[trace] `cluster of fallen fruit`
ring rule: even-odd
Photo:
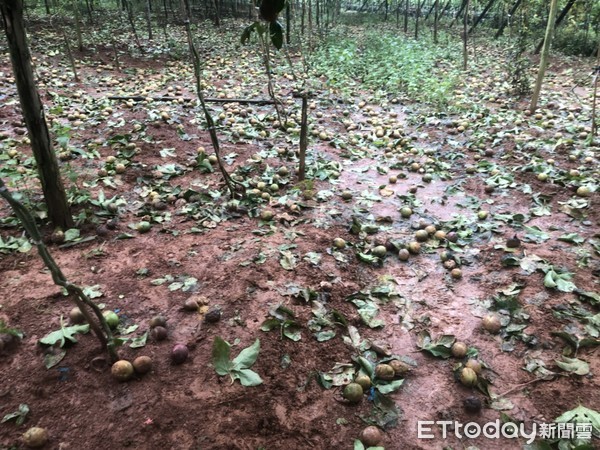
[[[345,385],[342,392],[344,399],[351,404],[359,404],[363,399],[365,394],[371,393],[375,384],[385,383],[405,378],[412,369],[411,365],[399,359],[390,359],[375,365],[370,376],[362,370],[358,372],[353,381]],[[465,362],[455,365],[454,372],[457,380],[467,387],[477,387],[481,381],[487,381],[482,376],[482,372],[485,366],[480,360],[469,357],[469,347],[465,342],[455,341],[449,350],[454,358]],[[383,434],[378,426],[370,425],[363,430],[360,436],[361,442],[368,447],[377,446],[383,439]],[[487,331],[496,335],[501,329],[500,317],[491,312],[482,319],[482,327]],[[476,396],[467,396],[463,403],[465,410],[470,413],[478,413],[482,407],[482,401]],[[363,358],[358,358],[359,365],[367,366],[370,364]]]
[[[131,361],[124,359],[114,362],[111,368],[111,375],[117,380],[123,382],[131,380],[136,376],[143,376],[152,370],[152,358],[142,354]],[[28,448],[42,448],[49,440],[49,435],[47,429],[40,427],[30,427],[22,436],[22,441]],[[152,318],[149,322],[153,339],[160,342],[168,338],[167,326],[167,319],[160,315]],[[177,343],[171,348],[170,357],[172,364],[179,365],[184,363],[189,355],[189,347],[185,344]],[[113,311],[108,310],[103,312],[104,318],[111,329],[115,329],[120,324],[120,317]],[[79,307],[74,307],[69,314],[71,323],[79,324],[85,321]],[[216,322],[220,317],[220,309],[207,309],[203,319],[208,322]],[[200,311],[200,304],[194,299],[188,299],[183,306],[184,311]]]
[[[345,385],[342,392],[344,399],[353,405],[361,402],[366,394],[372,391],[373,386],[389,383],[406,377],[412,368],[410,364],[398,359],[390,359],[372,366],[368,373],[363,370],[359,371],[352,382]],[[111,368],[111,374],[117,380],[123,382],[133,379],[134,375],[141,376],[151,371],[152,367],[152,360],[148,355],[137,356],[132,362],[122,359],[115,362]],[[476,386],[484,365],[478,359],[469,359],[463,364],[459,364],[455,370],[456,377],[462,384],[468,387]],[[23,434],[22,440],[25,445],[32,448],[44,447],[48,440],[48,433],[46,429],[39,427],[32,427]],[[370,424],[361,432],[360,440],[364,445],[371,447],[379,445],[383,439],[383,434],[379,427]],[[152,318],[149,322],[152,337],[157,341],[161,341],[167,338],[166,318],[160,315]],[[178,365],[183,363],[188,359],[189,349],[185,344],[177,343],[173,347],[170,353],[171,363]],[[491,333],[498,333],[502,327],[498,315],[491,313],[483,318],[482,325],[485,330]],[[458,359],[465,359],[468,355],[468,346],[465,342],[455,341],[451,347],[451,355]],[[464,402],[464,406],[467,411],[473,413],[479,412],[482,406],[480,400],[474,396],[468,396]],[[105,311],[104,315],[107,322],[112,328],[116,327],[120,321],[118,315],[112,311]],[[70,314],[71,322],[81,322],[81,312],[74,307]],[[198,308],[198,303],[194,301],[193,306],[188,298],[189,303],[184,305],[185,309]],[[359,357],[362,366],[369,366],[369,362]],[[391,387],[390,392],[395,389]]]
[[[143,375],[149,372],[152,368],[152,359],[147,356],[143,355],[137,357],[131,362],[124,359],[119,360],[114,363],[111,368],[111,373],[114,378],[120,381],[127,381],[133,378],[134,374]],[[157,341],[162,341],[166,339],[168,335],[166,325],[168,320],[163,316],[159,315],[152,318],[149,322],[152,337]],[[189,348],[184,344],[177,343],[173,346],[170,356],[173,364],[181,364],[186,361],[189,354]],[[115,329],[119,324],[120,320],[118,315],[113,311],[108,310],[103,313],[104,318],[111,329]],[[82,323],[84,319],[79,308],[75,306],[70,313],[70,319],[72,323]],[[191,299],[183,307],[187,310],[193,309],[197,311],[199,307],[195,300]]]
[[[345,385],[342,392],[344,399],[351,404],[357,404],[376,387],[380,388],[391,382],[400,381],[394,388],[390,386],[386,393],[391,392],[397,388],[412,369],[411,365],[398,359],[385,359],[380,363],[371,365],[366,374],[364,368],[370,363],[359,356],[363,370],[358,371],[353,381]],[[110,374],[118,381],[125,382],[152,371],[152,358],[143,354],[132,361],[122,359],[113,363]],[[455,365],[455,376],[464,386],[476,388],[484,366],[480,360],[468,358],[466,362]],[[32,427],[25,432],[22,438],[25,445],[34,448],[41,447],[48,442],[48,433],[46,429],[38,427]],[[158,315],[149,320],[150,334],[155,341],[164,341],[168,336],[166,316]],[[360,433],[360,440],[364,445],[371,447],[379,445],[383,439],[383,433],[379,427],[370,424]],[[170,357],[172,364],[179,365],[187,360],[189,353],[188,345],[177,343],[171,348]],[[482,319],[482,327],[487,331],[494,334],[500,332],[502,326],[498,314],[490,313]],[[457,341],[452,343],[450,351],[455,358],[463,360],[469,356],[469,349],[466,343]],[[482,406],[481,401],[476,396],[469,396],[464,401],[464,406],[467,411],[473,413],[479,412]],[[119,324],[121,318],[113,311],[107,310],[102,314],[111,329],[115,329]],[[220,309],[210,309],[205,305],[204,317],[207,322],[217,322],[220,317]],[[187,311],[200,311],[201,304],[193,297],[186,300],[182,307]],[[84,319],[78,307],[71,309],[69,316],[71,323],[82,323]],[[343,248],[340,238],[335,238],[334,243],[335,248]]]
[[[113,377],[120,381],[129,381],[135,374],[139,375],[143,375],[149,372],[152,367],[152,361],[150,357],[143,355],[136,358],[131,362],[123,359],[115,362],[111,368],[111,373]],[[161,341],[167,338],[166,319],[164,316],[156,316],[150,320],[150,326],[152,329],[152,335],[155,340]],[[178,343],[173,346],[170,354],[171,360],[173,364],[182,364],[187,360],[189,353],[188,347],[184,344]]]

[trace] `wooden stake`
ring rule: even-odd
[[[305,168],[306,152],[308,144],[308,134],[307,111],[307,95],[306,93],[302,95],[301,129],[300,132],[299,155],[299,172],[298,176],[300,181],[303,181],[305,178]]]

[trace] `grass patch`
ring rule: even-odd
[[[350,27],[331,34],[315,52],[313,67],[319,76],[326,76],[328,84],[351,96],[356,86],[372,91],[382,90],[393,96],[402,96],[437,107],[446,107],[452,98],[452,92],[460,78],[460,50],[457,45],[447,46],[436,46],[428,39],[414,40],[405,36],[398,36],[390,31],[372,30],[361,31]]]

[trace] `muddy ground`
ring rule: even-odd
[[[132,349],[127,341],[118,352],[124,360],[146,355],[152,357],[152,372],[123,383],[113,378],[105,355],[91,333],[80,335],[57,366],[46,369],[43,356],[53,352],[38,341],[67,321],[72,304],[54,284],[36,252],[0,252],[0,318],[24,336],[0,352],[0,415],[7,415],[27,403],[30,411],[23,426],[11,421],[0,424],[0,448],[21,448],[20,435],[30,426],[46,427],[50,436],[46,448],[301,449],[350,448],[372,417],[373,397],[367,396],[356,406],[344,401],[339,385],[325,390],[317,380],[339,363],[350,364],[359,353],[378,361],[386,351],[415,363],[400,389],[389,395],[400,414],[385,427],[382,445],[389,449],[469,448],[494,449],[522,448],[526,439],[443,438],[438,428],[432,440],[418,439],[417,421],[447,420],[482,423],[507,418],[527,424],[549,422],[579,405],[600,409],[598,346],[575,349],[553,331],[596,340],[598,330],[589,318],[599,310],[582,292],[597,293],[600,266],[598,193],[577,197],[579,185],[598,182],[598,150],[581,134],[589,129],[590,87],[574,86],[572,66],[592,61],[562,59],[551,67],[538,118],[524,113],[527,103],[503,94],[491,99],[487,91],[502,75],[482,72],[476,65],[457,89],[486,107],[442,114],[402,97],[379,98],[366,91],[350,100],[322,82],[310,102],[309,183],[296,183],[298,124],[281,132],[272,106],[210,104],[216,117],[227,169],[248,185],[250,201],[231,202],[217,169],[207,174],[198,162],[198,146],[213,152],[194,93],[189,64],[165,56],[137,55],[121,46],[121,72],[116,70],[110,46],[76,52],[80,81],[75,83],[62,55],[38,43],[53,34],[42,26],[34,30],[34,63],[50,123],[69,127],[67,145],[55,142],[71,198],[91,196],[73,208],[84,242],[55,243],[49,226],[43,226],[53,257],[71,282],[95,288],[97,302],[118,313],[122,327],[139,326],[124,338],[140,338],[150,330],[149,320],[160,314],[167,318],[168,339],[158,342],[150,334],[144,347]],[[40,197],[7,57],[2,59],[0,123],[3,176],[13,192],[22,191],[37,211]],[[216,37],[207,63],[207,94],[212,97],[266,98],[265,78],[257,54],[245,48],[240,57]],[[460,384],[452,373],[465,359],[435,357],[418,349],[419,335],[426,330],[432,336],[450,335],[476,349],[491,396]],[[260,353],[253,368],[264,382],[248,388],[217,375],[211,364],[211,349],[217,335],[233,344],[233,355],[260,338]],[[516,285],[517,310],[499,310],[504,326],[498,335],[483,330],[480,319],[495,305],[491,298]],[[294,312],[301,339],[293,342],[278,330],[261,331],[261,324],[279,303]],[[369,328],[350,299],[379,285],[392,289],[389,297],[370,297],[384,326]],[[292,85],[281,57],[276,87],[292,120],[299,119],[299,101],[291,97]],[[577,292],[565,292],[544,286],[546,265],[570,271]],[[405,262],[397,254],[428,224],[447,234],[437,240],[431,233]],[[319,305],[330,320],[321,330],[336,332],[330,340],[319,341],[309,326]],[[556,366],[562,354],[589,362],[589,374],[575,375]],[[106,98],[110,95],[181,96],[182,102],[129,102]],[[3,241],[23,235],[12,223],[7,203],[0,202]],[[349,345],[349,328],[383,348],[377,355]],[[181,365],[172,364],[169,351],[176,342],[188,345],[190,357]],[[481,412],[469,413],[462,402],[472,395],[484,402]],[[541,379],[529,364],[541,360],[552,374]],[[192,313],[182,308],[188,298],[198,298],[202,307]],[[221,320],[209,324],[204,315],[218,307]],[[582,239],[575,243],[557,239],[574,232]],[[142,220],[152,224],[148,233],[134,229]],[[373,257],[377,245],[387,246],[385,257]],[[515,233],[520,241],[517,249],[505,247]],[[454,264],[442,265],[441,254],[448,251]],[[333,239],[344,238],[347,247],[336,249]],[[402,218],[400,208],[409,206],[414,214]],[[460,267],[461,277],[451,277],[450,266]],[[551,175],[544,181],[537,175],[541,170]]]

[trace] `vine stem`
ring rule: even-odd
[[[507,395],[527,386],[540,382],[547,381],[555,381],[556,377],[553,377],[550,379],[537,378],[524,383],[522,383],[517,385],[497,396],[499,398],[505,397]]]
[[[2,179],[0,179],[0,196],[8,202],[17,217],[21,222],[26,232],[30,237],[45,265],[50,271],[53,280],[55,284],[62,287],[71,295],[73,300],[98,338],[102,347],[105,347],[112,362],[117,361],[116,345],[111,330],[98,306],[86,295],[82,288],[69,282],[59,267],[46,246],[43,242],[41,235],[33,217],[29,211],[17,200],[12,196]],[[96,323],[87,309],[86,306],[90,308],[100,324]]]
[[[245,187],[240,183],[232,179],[223,164],[220,152],[220,147],[214,121],[206,105],[204,94],[202,88],[202,69],[200,61],[200,57],[194,43],[189,17],[186,21],[186,30],[188,42],[193,62],[196,86],[197,95],[206,120],[212,146],[217,158],[217,164],[232,198],[241,197],[245,197]],[[188,0],[184,1],[188,4]]]
[[[273,86],[273,80],[271,72],[269,40],[264,35],[269,33],[267,26],[267,31],[264,33],[258,33],[263,53],[263,59],[265,66],[268,81],[267,86],[269,97],[273,100],[277,116],[281,127],[284,128],[287,121],[287,117],[284,106],[281,100],[276,97]]]

